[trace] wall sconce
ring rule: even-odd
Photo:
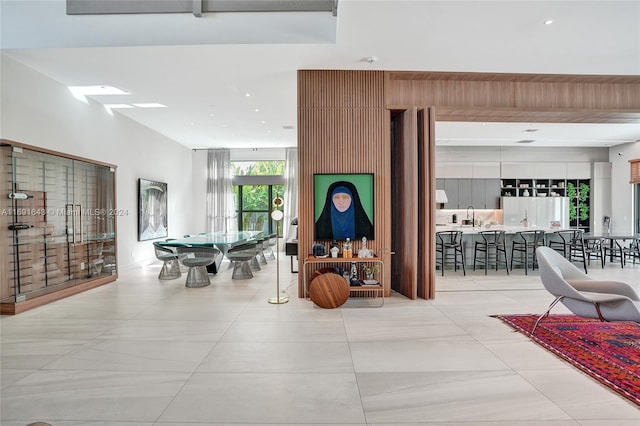
[[[444,204],[448,202],[448,198],[446,194],[445,190],[436,190],[435,197],[435,201],[438,206],[441,210],[444,206]]]

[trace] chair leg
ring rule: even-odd
[[[189,288],[193,288],[204,287],[210,285],[210,280],[205,266],[194,266],[189,268],[189,270],[186,281],[185,286]]]
[[[548,316],[552,308],[560,301],[565,297],[563,296],[558,296],[549,306],[545,313],[544,313],[537,319],[531,332],[531,335],[533,335],[539,323],[544,317]]]

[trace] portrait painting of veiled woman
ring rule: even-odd
[[[373,174],[356,174],[352,175],[314,175],[314,188],[316,208],[314,240],[344,240],[348,238],[353,240],[365,237],[369,240],[374,240],[373,209]]]

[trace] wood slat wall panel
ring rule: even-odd
[[[384,94],[382,87],[384,75],[382,71],[370,71],[366,72],[343,70],[304,70],[298,72],[298,108],[382,108],[384,104]]]
[[[441,79],[435,79],[433,75],[424,79],[396,79],[394,71],[388,74],[385,101],[388,108],[398,108],[398,106],[431,106],[475,108],[479,107],[488,108],[551,109],[591,109],[602,110],[606,109],[640,111],[640,77],[599,79],[587,76],[537,76],[539,80],[533,79],[523,79],[520,75],[496,74],[490,79],[480,79],[466,78],[464,74],[440,75]],[[420,73],[410,73],[417,78]],[[458,76],[459,80],[452,78]]]
[[[515,107],[515,102],[513,84],[508,82],[466,81],[428,80],[402,81],[393,81],[393,85],[388,88],[386,100],[388,107],[400,105],[409,106],[454,106],[463,105],[471,107]]]
[[[551,82],[545,83],[520,83],[515,83],[515,106],[519,108],[534,108],[607,109],[611,108],[620,109],[640,109],[640,84],[582,83]]]
[[[361,103],[363,99],[373,99],[382,104],[383,75],[379,73],[345,72],[344,78],[334,71],[299,71],[299,108],[298,112],[299,164],[299,200],[298,211],[299,271],[303,268],[302,262],[313,246],[314,217],[313,194],[313,176],[317,173],[374,173],[374,190],[375,238],[367,245],[388,263],[390,254],[390,208],[386,200],[390,199],[389,120],[389,112],[381,107],[373,108],[369,104],[367,108],[349,107]],[[361,90],[372,93],[359,95],[358,100],[346,99],[355,91]],[[304,295],[303,274],[299,274],[299,297]],[[390,268],[385,268],[385,282],[390,283]],[[353,250],[359,250],[361,242],[355,241]],[[390,293],[387,285],[387,295]]]
[[[599,75],[569,74],[540,74],[508,73],[485,73],[451,72],[413,71],[389,71],[389,80],[408,80],[412,81],[419,80],[440,80],[463,81],[497,81],[520,82],[550,82],[554,83],[558,82],[571,83],[596,83],[611,84],[611,83],[636,85],[640,84],[640,76],[634,75]]]

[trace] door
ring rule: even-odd
[[[401,294],[411,299],[417,298],[418,224],[418,205],[417,201],[418,183],[417,157],[418,153],[416,133],[418,125],[416,110],[412,109],[392,114],[391,131],[391,177],[392,251],[396,253],[391,258],[391,288]]]

